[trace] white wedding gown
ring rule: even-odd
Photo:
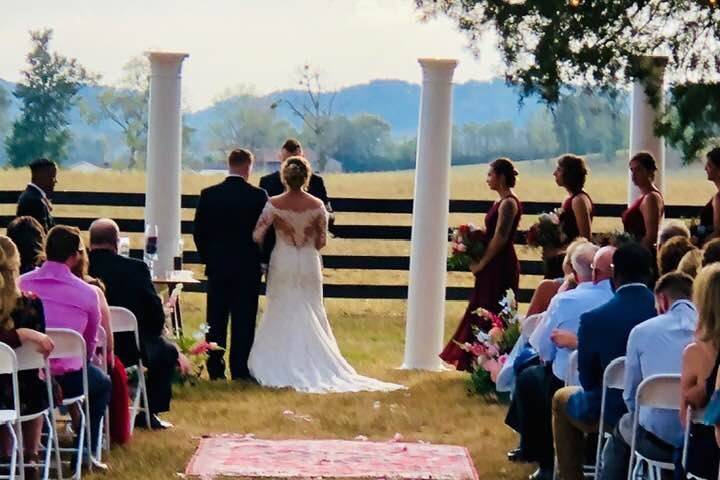
[[[276,231],[276,243],[271,256],[267,278],[266,305],[251,351],[248,364],[251,374],[261,385],[271,387],[290,387],[299,391],[313,393],[372,391],[389,391],[404,388],[400,385],[387,383],[359,375],[342,356],[328,321],[323,303],[321,257],[316,247],[316,240],[324,241],[327,230],[328,213],[323,206],[300,212],[277,208],[268,200],[253,234],[255,242],[261,242],[271,224]]]

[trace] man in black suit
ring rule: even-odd
[[[173,425],[160,419],[156,414],[169,411],[172,394],[171,382],[178,359],[178,351],[176,346],[163,337],[165,318],[162,301],[158,295],[152,282],[148,266],[142,261],[118,255],[119,228],[112,219],[98,219],[91,224],[90,232],[89,274],[101,280],[105,286],[108,305],[127,308],[136,316],[138,323],[142,359],[147,371],[146,381],[151,420],[150,428],[157,429],[169,428]],[[115,334],[115,352],[126,366],[136,365],[138,357],[134,337],[129,333]],[[145,416],[138,416],[138,422],[142,423]]]
[[[57,182],[57,168],[54,162],[45,158],[39,158],[30,163],[31,175],[31,181],[18,199],[17,211],[16,216],[30,216],[36,219],[43,227],[46,233],[55,225],[51,212],[52,208],[49,198],[53,193],[55,185]]]
[[[312,172],[309,182],[307,192],[321,200],[331,214],[332,215],[332,210],[323,179],[318,175]],[[282,182],[280,172],[276,172],[261,177],[259,186],[267,192],[270,197],[280,195],[285,191],[285,187]],[[282,163],[288,158],[294,156],[303,156],[302,144],[296,139],[290,138],[285,141],[279,153],[279,158]],[[263,265],[269,263],[269,258],[275,243],[275,234],[274,229],[270,228],[267,233],[263,245]],[[332,222],[333,220],[331,215],[329,228],[332,230]]]
[[[194,226],[194,240],[202,262],[206,265],[207,285],[207,321],[209,328],[206,341],[215,342],[222,347],[226,347],[228,316],[232,318],[229,358],[231,378],[236,379],[252,379],[247,364],[254,338],[259,295],[261,283],[261,250],[253,240],[252,234],[268,198],[266,191],[251,185],[248,181],[254,159],[250,150],[236,149],[231,152],[228,158],[229,175],[223,182],[203,190],[196,208]],[[225,379],[225,365],[223,351],[210,352],[207,365],[210,379]]]

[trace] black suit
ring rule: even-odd
[[[269,196],[276,196],[281,194],[285,191],[285,187],[282,183],[280,172],[276,171],[274,173],[261,177],[259,186],[267,192]],[[312,174],[308,186],[307,192],[322,201],[324,205],[328,206],[330,202],[327,193],[323,179],[316,174]],[[274,230],[271,226],[267,232],[263,244],[263,263],[269,263],[269,258],[275,244],[276,239]],[[332,229],[332,221],[330,227]]]
[[[171,396],[171,380],[177,363],[178,353],[176,347],[162,336],[165,322],[162,301],[158,295],[152,282],[149,269],[146,264],[139,260],[124,257],[112,251],[104,250],[92,250],[89,254],[90,263],[89,274],[101,280],[105,284],[107,301],[110,306],[124,307],[133,312],[138,321],[141,349],[144,366],[148,369],[147,377],[148,398],[152,414],[169,411]],[[115,335],[115,352],[126,366],[137,364],[138,354],[132,334],[126,333]]]
[[[216,342],[222,347],[226,347],[228,316],[232,318],[232,335],[229,355],[231,375],[233,379],[250,377],[247,363],[254,336],[261,280],[261,249],[253,242],[252,234],[268,198],[266,191],[249,184],[245,179],[235,176],[230,176],[221,183],[203,190],[195,213],[194,238],[197,249],[202,261],[206,266],[206,274],[208,278],[207,305],[207,319],[210,330],[207,335],[207,341]],[[222,352],[210,352],[208,363],[208,372],[211,379],[225,378],[225,366]]]
[[[36,219],[42,225],[46,232],[54,226],[55,222],[51,212],[51,207],[49,201],[42,194],[39,189],[32,185],[28,185],[23,193],[19,196],[16,215],[19,216],[30,216]]]

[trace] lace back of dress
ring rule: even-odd
[[[325,235],[325,218],[323,209],[316,209],[299,212],[287,210],[280,210],[276,208],[274,211],[273,225],[275,229],[277,238],[288,245],[298,248],[316,245],[319,238]]]

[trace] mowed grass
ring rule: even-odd
[[[251,433],[263,438],[330,438],[353,439],[360,434],[382,442],[400,432],[406,440],[463,445],[468,448],[482,479],[523,479],[531,469],[510,464],[505,459],[505,452],[516,445],[517,437],[503,424],[506,408],[492,399],[467,395],[464,375],[456,372],[427,373],[396,370],[402,362],[406,305],[404,301],[326,299],[328,314],[343,354],[362,373],[409,386],[406,392],[329,395],[312,395],[264,389],[254,385],[204,382],[195,387],[177,387],[171,412],[165,416],[177,426],[166,432],[138,432],[128,446],[113,449],[108,459],[112,472],[88,478],[125,479],[168,479],[183,471],[201,436],[212,433]],[[330,196],[368,198],[412,198],[414,176],[411,172],[325,175]],[[144,192],[146,179],[141,172],[104,172],[92,174],[60,171],[58,190]],[[565,196],[551,178],[552,165],[540,162],[518,165],[521,173],[516,191],[523,200],[560,202]],[[698,167],[670,173],[666,181],[666,201],[673,204],[704,204],[714,191]],[[587,188],[595,202],[625,202],[627,181],[624,166],[595,164]],[[495,199],[485,184],[486,166],[454,167],[451,176],[451,197],[455,199]],[[409,242],[331,239],[326,254],[409,255]],[[407,284],[407,272],[385,271],[325,270],[327,283]],[[59,216],[142,218],[142,208],[129,208],[57,205],[54,213]],[[411,215],[340,214],[337,223],[356,224],[411,224]],[[205,317],[204,295],[184,294],[183,300],[186,329],[192,331]],[[15,190],[23,188],[29,173],[25,171],[0,170],[0,189]],[[191,194],[222,179],[188,173],[183,175],[183,192]],[[464,308],[463,302],[447,302],[445,338],[452,334]],[[619,219],[596,219],[595,230],[608,230],[619,227]],[[449,285],[471,285],[470,274],[449,274]],[[453,214],[451,224],[466,222],[482,223],[482,216]],[[311,422],[283,415],[286,409],[312,418]],[[535,251],[519,249],[521,258],[538,258]],[[537,277],[523,277],[522,284],[529,287],[537,283]],[[521,226],[528,227],[535,217],[526,215]],[[141,248],[141,238],[133,236],[133,248]],[[193,249],[192,239],[186,235],[186,248]],[[183,218],[192,218],[192,211],[184,210]],[[3,214],[13,211],[12,206],[3,206]]]

